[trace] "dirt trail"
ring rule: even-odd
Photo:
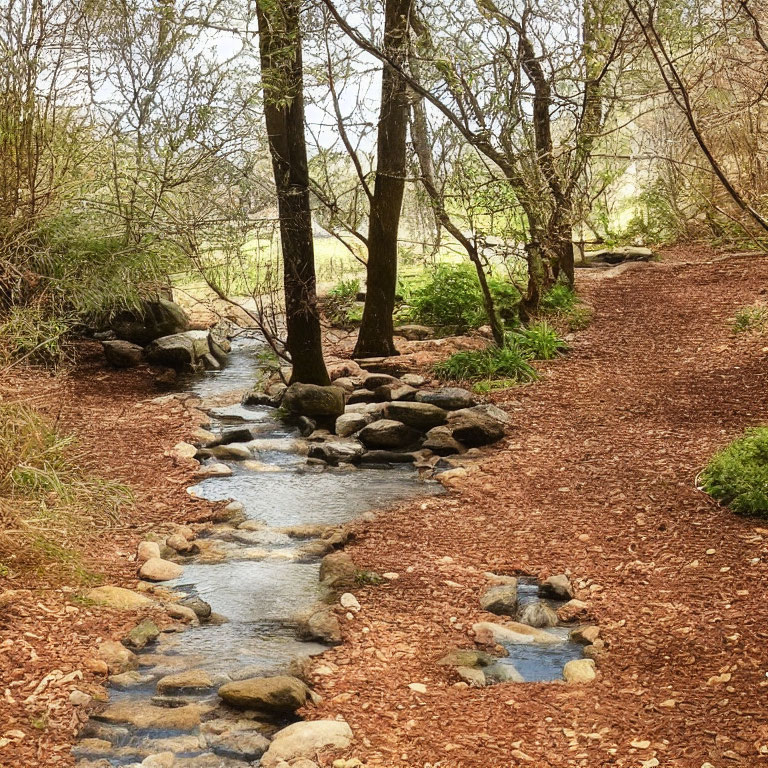
[[[638,265],[609,280],[583,280],[582,292],[595,308],[593,321],[566,358],[551,364],[543,382],[499,396],[499,404],[512,410],[515,426],[504,450],[493,455],[451,495],[405,507],[360,528],[358,541],[348,549],[361,567],[401,574],[391,585],[357,590],[363,611],[345,627],[345,644],[325,654],[319,662],[336,673],[315,678],[324,703],[308,717],[344,715],[361,738],[350,752],[371,766],[403,767],[600,766],[703,766],[755,766],[768,758],[768,709],[764,706],[768,688],[768,604],[768,523],[737,518],[694,489],[694,478],[710,455],[747,426],[768,422],[768,355],[765,337],[733,336],[729,326],[737,308],[755,301],[768,276],[768,261],[746,257],[709,263],[711,253],[683,251],[669,253],[662,264]],[[547,575],[568,570],[581,585],[578,596],[588,602],[610,648],[599,662],[599,679],[591,685],[527,684],[463,690],[452,687],[457,678],[433,663],[451,647],[471,645],[471,623],[490,617],[479,610],[478,599],[486,571]],[[416,694],[406,686],[414,681],[427,684],[427,694]]]

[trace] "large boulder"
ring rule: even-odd
[[[560,600],[570,600],[574,595],[572,586],[569,578],[564,574],[558,574],[550,577],[540,584],[538,591],[540,596],[546,598]]]
[[[385,409],[386,418],[398,421],[422,431],[426,431],[434,427],[444,424],[447,416],[447,411],[432,404],[421,402],[405,402],[400,401],[389,403]]]
[[[371,421],[371,417],[364,413],[346,412],[336,419],[335,428],[336,434],[341,437],[347,437],[357,432],[367,425]]]
[[[314,758],[318,751],[332,749],[344,749],[350,745],[353,735],[350,726],[343,720],[314,720],[294,723],[279,731],[273,737],[268,750],[263,756],[260,763],[261,768],[276,768],[281,765],[292,764],[302,758]]]
[[[481,405],[454,411],[448,415],[448,425],[455,439],[468,446],[481,446],[496,442],[504,436],[505,428],[508,418],[504,412],[493,406],[485,406]],[[507,418],[503,419],[499,414]]]
[[[123,640],[123,644],[130,648],[141,649],[150,643],[155,641],[160,634],[160,630],[152,620],[146,619],[135,626],[130,630]]]
[[[210,712],[213,707],[207,704],[190,704],[173,708],[152,705],[148,703],[125,700],[111,705],[98,715],[99,719],[108,723],[127,723],[139,729],[188,731],[193,729],[199,725],[202,717]]]
[[[183,571],[183,567],[174,562],[159,558],[150,558],[141,565],[139,571],[140,578],[152,581],[164,581],[176,579],[182,575]]]
[[[415,399],[419,402],[428,403],[447,410],[454,410],[468,408],[474,406],[476,401],[473,395],[466,389],[454,387],[446,387],[438,389],[421,391],[417,393]]]
[[[141,363],[143,358],[143,348],[139,345],[123,340],[112,340],[101,342],[107,363],[114,367],[121,368],[135,367]]]
[[[310,445],[308,454],[309,458],[319,459],[335,466],[340,463],[355,463],[359,461],[364,452],[363,446],[359,441],[352,439],[343,439],[341,440],[331,440],[324,442]]]
[[[367,448],[376,449],[389,449],[404,448],[416,443],[420,437],[420,432],[401,422],[390,419],[382,419],[366,426],[359,432],[359,438]]]
[[[438,426],[429,430],[426,435],[426,439],[422,445],[422,447],[439,456],[445,456],[464,453],[467,449],[454,438],[452,430],[446,426]]]
[[[104,641],[98,646],[97,657],[106,663],[110,674],[115,675],[138,669],[138,657],[130,650],[120,643],[113,641]]]
[[[434,337],[434,329],[427,326],[415,324],[406,324],[394,327],[394,333],[410,341],[416,341],[428,339]]]
[[[151,342],[145,349],[145,357],[150,364],[166,366],[178,371],[197,370],[205,366],[204,360],[209,354],[208,331],[187,331],[186,332],[160,337]]]
[[[344,392],[341,388],[333,386],[322,386],[311,384],[294,383],[287,388],[283,396],[281,404],[283,408],[296,415],[323,417],[337,417],[344,413],[345,403]]]
[[[299,622],[298,629],[299,636],[306,640],[316,640],[331,644],[341,643],[342,639],[341,627],[337,616],[330,607],[325,607],[318,610],[312,610]]]
[[[480,603],[482,609],[486,611],[500,615],[514,616],[517,611],[518,600],[517,595],[517,584],[492,586],[481,596]]]
[[[589,251],[584,253],[584,258],[587,263],[598,263],[614,265],[630,261],[651,261],[654,257],[654,252],[649,248],[633,246],[620,246],[618,247],[601,249],[596,251]]]
[[[298,678],[282,675],[281,676],[252,678],[227,683],[221,686],[218,691],[220,697],[229,705],[242,709],[254,709],[264,712],[278,714],[292,713],[305,704],[309,696],[309,688]]]
[[[488,644],[513,645],[529,644],[550,645],[558,644],[564,642],[561,638],[551,633],[516,622],[510,622],[503,624],[498,624],[490,622],[478,622],[472,626],[477,642]]]
[[[125,340],[143,346],[159,338],[183,332],[189,330],[189,321],[183,310],[176,303],[163,299],[152,301],[145,301],[137,310],[124,310],[117,314],[111,323],[111,328],[119,339]]]
[[[552,627],[558,625],[558,615],[550,606],[540,600],[529,604],[525,607],[519,619],[520,623],[539,628]]]
[[[566,663],[563,670],[563,677],[566,682],[578,684],[581,683],[588,683],[594,680],[596,676],[596,667],[594,659],[576,659]]]
[[[146,596],[131,590],[111,585],[100,586],[88,590],[85,594],[85,598],[90,601],[97,604],[120,610],[137,610],[150,607],[154,605],[154,601]]]
[[[344,552],[335,552],[325,556],[321,562],[319,574],[319,580],[327,586],[334,586],[354,583],[358,572],[358,568],[352,559],[350,555]]]

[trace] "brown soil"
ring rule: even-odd
[[[503,450],[494,453],[450,495],[400,507],[359,528],[357,542],[347,549],[361,568],[401,574],[391,585],[355,590],[364,609],[345,625],[345,642],[317,662],[336,669],[334,676],[315,678],[324,702],[309,717],[345,716],[358,738],[348,753],[371,766],[469,768],[512,766],[652,766],[698,768],[707,760],[718,767],[761,765],[768,751],[767,671],[768,523],[738,518],[695,489],[695,477],[712,453],[748,427],[768,419],[768,350],[765,338],[733,335],[729,326],[738,307],[755,302],[768,277],[768,261],[749,257],[713,262],[711,253],[687,250],[668,253],[663,264],[633,265],[611,279],[583,279],[582,290],[595,309],[592,325],[578,336],[571,354],[547,366],[545,381],[498,395],[498,404],[513,411],[514,430]],[[494,617],[480,611],[477,598],[486,584],[483,571],[535,574],[571,573],[609,645],[592,685],[510,684],[481,689],[456,689],[457,676],[433,663],[450,648],[472,646],[471,624]],[[427,685],[427,694],[417,694],[407,687],[415,681]]]
[[[0,393],[4,400],[31,403],[59,423],[62,431],[76,434],[79,448],[94,473],[129,484],[135,495],[135,506],[123,508],[119,526],[99,533],[90,541],[77,542],[83,553],[83,566],[102,582],[133,588],[137,583],[134,553],[143,531],[165,529],[170,522],[191,522],[205,515],[210,506],[191,499],[186,490],[192,479],[191,467],[180,465],[164,452],[189,435],[195,419],[179,401],[151,402],[160,395],[147,368],[116,372],[105,368],[99,345],[86,344],[79,348],[79,363],[67,373],[55,376],[41,369],[14,369],[0,381]],[[122,613],[86,606],[79,597],[86,587],[60,586],[54,563],[42,573],[0,579],[0,593],[7,589],[22,590],[9,605],[0,608],[0,745],[1,768],[25,768],[73,765],[70,747],[87,713],[69,704],[69,693],[76,688],[103,699],[103,679],[86,668],[101,640],[119,638],[142,617],[134,613]],[[49,684],[36,693],[37,685],[53,670],[83,673],[64,685]]]

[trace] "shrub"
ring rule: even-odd
[[[413,291],[410,301],[411,307],[411,317],[414,321],[435,326],[442,329],[460,333],[483,324],[486,320],[481,293],[474,268],[470,265],[443,265],[438,266],[427,282]]]
[[[756,305],[741,308],[735,315],[732,328],[735,333],[751,332],[760,333],[764,333],[768,327],[768,307]]]
[[[401,284],[400,291],[404,301],[409,307],[406,318],[412,321],[434,326],[447,332],[462,333],[488,323],[482,291],[479,284],[475,267],[467,263],[455,265],[442,263],[421,285]],[[488,277],[489,288],[498,315],[509,325],[516,325],[521,294],[519,290],[513,283],[492,275]]]
[[[360,290],[360,281],[356,278],[346,280],[340,280],[329,292],[329,296],[346,299],[356,300],[357,295]]]
[[[540,309],[545,312],[566,312],[572,309],[578,300],[573,290],[567,285],[563,283],[556,283],[542,298],[540,304]]]
[[[79,463],[72,438],[60,434],[34,410],[22,405],[0,404],[0,568],[9,572],[24,567],[45,568],[46,575],[58,577],[65,575],[86,581],[88,575],[80,564],[76,540],[110,526],[117,520],[119,507],[130,500],[130,493],[125,487],[104,481],[90,474]],[[58,567],[50,570],[51,563]]]
[[[743,437],[733,442],[713,457],[700,476],[702,489],[714,498],[729,507],[737,514],[768,517],[768,427],[747,429]]]
[[[511,340],[505,347],[490,346],[485,349],[458,352],[446,360],[436,364],[433,369],[437,377],[443,380],[476,381],[482,380],[493,381],[504,379],[514,384],[538,379],[538,374],[529,361],[526,351]]]
[[[19,306],[13,307],[4,322],[0,323],[0,361],[23,358],[32,362],[57,364],[63,361],[64,355],[63,340],[71,333],[74,322],[73,318],[49,313],[37,303],[29,306]]]

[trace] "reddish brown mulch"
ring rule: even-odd
[[[131,587],[136,585],[136,563],[131,559],[143,531],[163,528],[172,522],[189,522],[204,516],[209,507],[192,499],[185,491],[191,480],[191,467],[180,465],[164,452],[189,435],[193,422],[187,409],[177,401],[154,403],[150,401],[163,393],[157,389],[147,368],[116,372],[105,368],[99,345],[85,344],[79,350],[79,361],[72,370],[55,377],[40,369],[14,369],[0,381],[0,393],[5,400],[30,403],[61,424],[61,431],[74,433],[90,469],[99,476],[127,483],[135,494],[135,506],[124,509],[118,527],[100,532],[91,540],[82,542],[83,565],[105,583]],[[141,616],[86,606],[78,596],[85,588],[57,584],[54,565],[47,572],[0,579],[0,593],[7,589],[24,590],[8,605],[0,609],[0,764],[4,768],[25,768],[73,765],[70,746],[86,714],[82,708],[74,709],[67,697],[74,688],[103,697],[102,678],[86,668],[100,640],[120,637]],[[76,675],[64,685],[46,684],[36,693],[37,685],[53,670]]]
[[[669,252],[663,263],[633,266],[612,279],[582,281],[583,292],[595,308],[593,323],[579,335],[570,355],[549,365],[544,381],[497,397],[513,414],[515,427],[504,449],[493,454],[450,495],[400,507],[363,526],[349,551],[360,567],[401,574],[392,584],[356,590],[363,607],[356,620],[345,623],[345,642],[316,663],[338,667],[334,676],[315,678],[324,703],[307,713],[311,718],[344,715],[358,738],[347,754],[386,768],[500,768],[508,766],[650,766],[698,768],[707,760],[717,767],[762,765],[768,750],[768,547],[768,522],[742,519],[719,507],[694,487],[695,476],[713,452],[750,426],[768,421],[768,339],[731,334],[730,323],[738,307],[754,302],[768,279],[768,260],[749,257],[706,263],[714,255],[689,249]],[[588,601],[610,650],[599,661],[599,679],[590,685],[531,684],[460,690],[452,685],[459,679],[433,662],[453,646],[471,646],[471,623],[494,618],[479,611],[478,599],[486,571],[545,575],[568,570],[579,585],[578,597]],[[419,695],[406,686],[424,682],[428,693]]]

